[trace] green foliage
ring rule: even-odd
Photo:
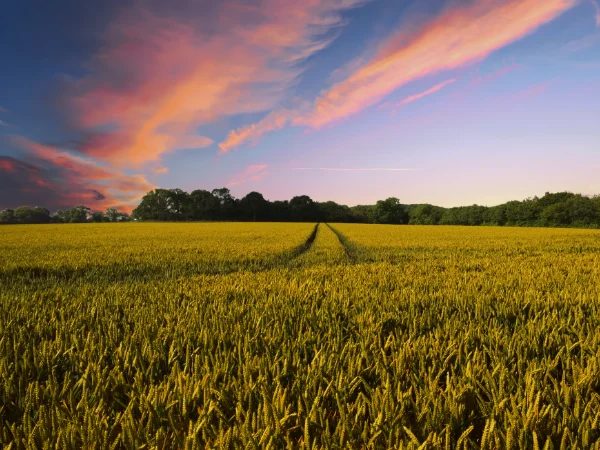
[[[484,225],[508,226],[543,227],[565,227],[600,228],[600,197],[588,197],[563,191],[562,193],[547,193],[541,198],[534,197],[523,201],[511,201],[501,205],[490,207],[475,205],[466,207],[440,208],[429,205],[420,205],[409,208],[411,224],[467,225],[471,226]],[[441,212],[439,222],[435,222],[435,216]],[[428,212],[424,213],[426,207]]]
[[[13,210],[8,208],[0,213],[0,224],[42,224],[50,222],[50,211],[44,208],[38,207],[19,207]]]
[[[243,212],[246,215],[247,219],[256,221],[258,217],[259,220],[264,220],[267,215],[268,207],[268,202],[264,199],[263,195],[257,192],[250,192],[240,201],[240,205]]]
[[[89,221],[96,223],[100,223],[106,221],[110,221],[109,219],[104,213],[100,212],[95,212],[93,213],[92,213],[89,219]]]
[[[581,230],[438,227],[392,227],[380,225],[222,224],[109,224],[2,227],[0,239],[0,444],[11,449],[201,448],[530,449],[600,449],[600,270],[600,242],[597,231]]]
[[[560,227],[600,228],[600,197],[588,197],[567,192],[557,193],[547,193],[541,198],[534,197],[521,201],[511,201],[504,204],[491,207],[476,205],[451,208],[444,208],[428,204],[403,205],[394,197],[379,201],[374,205],[359,205],[350,207],[332,202],[315,202],[307,195],[296,196],[289,201],[268,201],[259,192],[251,192],[241,199],[234,198],[227,187],[211,191],[195,190],[189,194],[181,189],[156,189],[147,193],[132,214],[133,220],[152,221],[243,221],[365,223],[383,224],[495,226]],[[13,210],[0,211],[0,224],[31,223],[100,221],[100,214],[93,215],[88,207],[80,206],[66,211],[59,211],[48,219],[32,213],[33,209],[47,211],[42,208],[18,208],[24,211],[18,221]],[[121,222],[131,220],[126,214],[109,207],[101,221]]]
[[[305,195],[297,196],[292,198],[289,203],[290,218],[294,221],[317,221],[319,218],[319,214],[318,205],[309,197]]]
[[[392,197],[387,199],[378,201],[374,207],[369,210],[369,222],[377,224],[403,224],[408,223],[409,219],[408,214],[400,203],[398,198]]]
[[[90,208],[81,205],[71,208],[57,211],[55,215],[55,221],[62,223],[82,223],[86,222],[91,214]]]
[[[416,225],[438,225],[442,218],[444,213],[444,209],[439,207],[434,206],[429,204],[422,204],[418,205],[409,212],[410,220],[409,224]]]

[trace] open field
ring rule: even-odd
[[[250,224],[238,223],[134,224],[15,226],[0,228],[0,443],[7,448],[223,448],[600,449],[600,232],[591,230],[443,227],[329,224]]]

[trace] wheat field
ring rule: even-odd
[[[205,449],[281,449],[600,449],[600,232],[591,230],[443,227],[328,224],[236,223],[126,224],[15,226],[0,228],[0,444],[9,449]]]

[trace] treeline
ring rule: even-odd
[[[362,206],[350,207],[332,202],[315,202],[307,195],[297,196],[288,201],[268,201],[259,192],[251,192],[241,199],[234,198],[227,187],[211,191],[195,190],[189,194],[181,189],[157,189],[146,194],[139,205],[132,213],[132,217],[138,220],[173,221],[200,221],[204,220],[225,221],[328,222],[363,222],[399,224],[408,223],[409,217],[405,208],[397,198],[389,198],[372,206]]]
[[[93,213],[90,208],[82,205],[57,211],[53,214],[48,209],[41,207],[29,207],[25,206],[14,209],[6,209],[0,212],[0,224],[36,224],[59,223],[75,223],[98,222],[111,222],[130,221],[130,216],[126,213],[120,212],[113,208],[108,208],[105,213],[97,211]]]
[[[541,198],[535,197],[520,201],[511,201],[497,206],[487,207],[478,205],[450,208],[442,208],[431,205],[411,205],[407,206],[410,224],[455,225],[464,225],[475,226],[482,225],[497,226],[552,227],[600,228],[600,196],[589,197],[567,192],[547,193]]]
[[[385,224],[456,225],[478,226],[482,225],[499,226],[577,227],[588,228],[600,228],[600,196],[590,197],[567,192],[557,193],[547,193],[541,198],[535,197],[520,201],[512,201],[501,205],[490,207],[476,205],[461,207],[445,208],[429,204],[403,205],[395,196],[379,201],[374,205],[362,205],[350,207],[332,202],[316,202],[306,195],[294,197],[288,201],[268,201],[259,192],[252,192],[240,199],[235,199],[227,188],[212,190],[195,190],[189,194],[179,189],[149,191],[131,217],[141,220],[181,221],[192,220],[286,221],[379,223]]]
[[[188,193],[180,189],[157,189],[147,193],[131,216],[110,207],[105,213],[93,211],[83,205],[51,213],[48,209],[37,207],[23,207],[0,211],[0,224],[23,223],[69,223],[92,222],[117,222],[133,220],[150,221],[213,221],[336,222],[431,225],[571,227],[590,228],[600,228],[600,196],[589,197],[568,192],[547,193],[541,198],[535,197],[520,201],[514,201],[491,207],[477,205],[449,208],[445,208],[429,204],[403,205],[395,196],[379,201],[374,205],[362,205],[350,207],[332,202],[315,202],[307,195],[297,196],[288,201],[268,201],[259,192],[251,192],[241,199],[234,198],[226,187],[210,191],[196,190]]]

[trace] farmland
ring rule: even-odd
[[[22,226],[0,227],[0,444],[11,449],[40,448],[223,448],[600,449],[600,231],[588,230],[398,226],[346,224],[224,223],[112,224]]]

